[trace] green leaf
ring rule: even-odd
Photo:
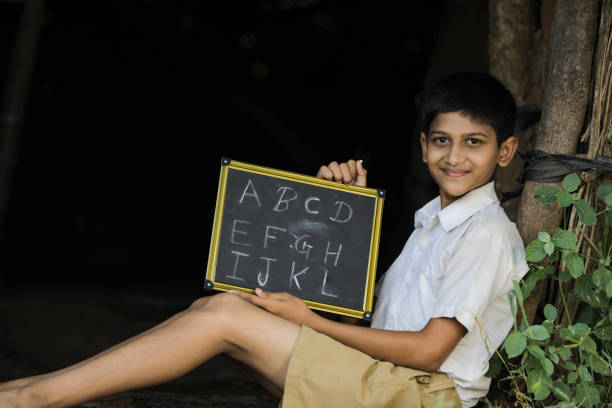
[[[522,291],[520,287],[519,283],[517,280],[513,280],[513,293],[514,291],[516,298],[517,296],[517,301],[521,306],[523,303],[523,296]]]
[[[589,326],[583,323],[578,323],[571,326],[570,325],[570,330],[579,337],[582,337],[588,333],[590,329]]]
[[[538,235],[538,240],[545,243],[550,241],[551,239],[551,237],[549,233],[547,232],[539,232]]]
[[[595,354],[597,354],[597,346],[594,340],[589,336],[585,337],[580,345],[580,349],[586,353]]]
[[[572,232],[568,230],[561,229],[559,228],[553,233],[552,240],[555,246],[565,249],[572,249],[576,244],[577,239],[576,235]]]
[[[597,308],[600,308],[604,306],[608,303],[607,297],[603,297],[604,293],[595,287],[592,281],[592,274],[586,274],[576,279],[575,288],[575,293],[580,299]]]
[[[500,371],[502,367],[502,362],[498,354],[499,353],[494,353],[492,357],[490,358],[489,363],[489,368],[485,376],[489,378],[495,378]]]
[[[571,391],[567,385],[560,381],[556,381],[552,384],[551,388],[553,392],[556,396],[564,401],[569,402],[571,398]]]
[[[554,367],[552,361],[547,358],[544,358],[540,360],[540,361],[547,374],[550,376],[552,375],[554,371]]]
[[[612,193],[612,179],[605,184],[601,184],[597,189],[597,196],[600,200],[605,201],[606,201],[605,197]]]
[[[526,346],[526,337],[523,333],[515,331],[510,334],[506,339],[504,343],[504,347],[509,358],[515,357],[521,354],[525,350]]]
[[[583,199],[574,201],[574,205],[579,216],[580,221],[584,224],[590,226],[594,226],[597,221],[596,213],[595,212],[588,202]]]
[[[529,327],[528,327],[525,333],[528,337],[534,340],[544,340],[548,338],[549,336],[548,330],[544,327],[540,325],[533,325]]]
[[[555,202],[557,198],[557,193],[559,190],[558,188],[551,186],[543,186],[534,192],[534,198],[541,203],[545,204],[549,204]]]
[[[578,375],[575,371],[573,371],[569,373],[567,377],[567,380],[569,384],[573,384],[577,381]]]
[[[574,199],[572,195],[568,192],[564,190],[560,190],[557,194],[557,199],[561,207],[568,207],[572,204]]]
[[[592,276],[592,280],[595,286],[605,291],[608,297],[612,295],[608,290],[612,281],[612,271],[605,268],[599,268],[593,272]]]
[[[567,266],[572,277],[577,278],[583,274],[584,268],[584,264],[583,260],[581,256],[575,253],[570,253],[567,257]]]
[[[559,364],[560,359],[558,354],[553,351],[549,350],[548,354],[550,359],[556,364]]]
[[[543,248],[546,253],[546,254],[550,256],[554,251],[554,246],[553,242],[549,241],[545,243]]]
[[[571,362],[567,362],[565,365],[566,369],[569,370],[575,371],[577,368],[575,364]]]
[[[527,346],[527,350],[535,357],[540,360],[541,359],[545,358],[545,352],[538,346],[534,344],[531,344]]]
[[[562,328],[559,330],[559,334],[562,339],[575,343],[578,343],[580,339],[579,338],[570,328]]]
[[[580,180],[576,173],[570,173],[565,176],[562,182],[562,184],[563,188],[569,192],[573,192],[577,190],[580,184]]]
[[[543,260],[547,255],[544,249],[544,243],[538,240],[533,240],[526,248],[526,260],[532,262],[538,262]]]
[[[579,366],[577,372],[578,374],[584,381],[588,382],[592,382],[593,378],[590,373],[588,369],[584,366]]]
[[[599,406],[601,397],[598,389],[594,386],[587,384],[583,383],[576,386],[576,399],[578,403],[577,405],[581,407],[585,407],[590,408]]]
[[[571,279],[571,276],[568,270],[567,269],[563,269],[565,270],[559,272],[559,274],[558,278],[561,282],[565,282]]]
[[[606,204],[608,207],[612,207],[612,193],[608,193],[604,198],[604,200]]]
[[[571,351],[567,348],[560,348],[557,352],[564,361],[569,359],[571,356]]]
[[[576,314],[575,321],[575,323],[584,323],[588,325],[590,325],[593,319],[593,308],[592,306],[584,302],[579,305],[579,308]]]
[[[595,328],[593,331],[593,334],[600,339],[604,341],[612,341],[612,322],[608,319],[607,322],[600,326]]]
[[[542,400],[546,398],[550,395],[550,388],[552,384],[552,380],[543,368],[536,368],[528,373],[527,384],[528,389],[534,396],[534,400]]]
[[[542,279],[539,275],[535,273],[531,273],[526,277],[522,291],[523,297],[523,298],[527,298],[528,297],[538,281]]]
[[[608,376],[612,375],[612,367],[609,362],[608,362],[598,355],[596,354],[587,354],[586,360],[589,364],[593,371],[603,375]]]
[[[557,315],[557,311],[555,307],[551,304],[547,304],[544,308],[543,312],[547,320],[553,321],[555,320]]]

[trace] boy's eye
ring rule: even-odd
[[[441,144],[446,143],[447,139],[446,137],[442,136],[437,136],[439,137],[434,137],[433,141],[439,144]]]
[[[469,138],[467,141],[468,144],[474,146],[479,144],[482,142],[479,139],[475,138]]]

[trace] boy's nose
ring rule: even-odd
[[[457,164],[461,162],[463,158],[463,153],[460,145],[458,144],[453,144],[448,152],[447,159],[448,163],[452,165]]]

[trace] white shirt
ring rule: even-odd
[[[492,182],[469,192],[442,210],[439,196],[415,213],[415,229],[399,256],[391,266],[384,277],[372,321],[371,328],[406,331],[421,331],[431,318],[455,317],[468,331],[439,369],[453,380],[464,407],[471,407],[489,391],[490,379],[484,376],[488,369],[489,358],[501,344],[514,322],[507,294],[512,288],[512,280],[520,280],[528,270],[523,243],[514,224],[508,218],[500,206]]]

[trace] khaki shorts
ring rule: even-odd
[[[337,341],[306,327],[302,328],[289,364],[282,403],[282,408],[361,408],[369,407],[383,408],[443,408],[460,407],[460,401],[453,382],[446,374],[420,371],[376,360],[364,353],[344,345]]]

